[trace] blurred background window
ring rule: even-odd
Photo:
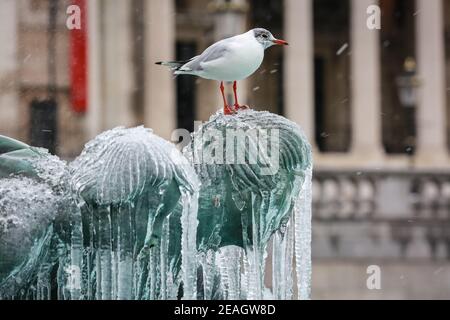
[[[314,15],[314,64],[315,86],[315,137],[319,150],[323,152],[345,152],[349,150],[351,136],[349,79],[350,71],[350,61],[349,57],[351,50],[349,42],[349,22],[349,0],[315,0],[313,9]]]
[[[408,0],[382,0],[380,3],[382,11],[381,48],[382,96],[382,114],[383,144],[386,152],[390,154],[410,154],[414,152],[415,145],[416,129],[415,112],[417,105],[406,105],[402,103],[397,82],[398,77],[402,75],[405,71],[405,62],[409,58],[415,59],[415,15],[416,13],[414,1]]]

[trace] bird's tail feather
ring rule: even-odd
[[[191,60],[186,60],[188,61],[166,61],[156,62],[157,65],[160,65],[168,67],[173,71],[177,71],[184,65],[190,61]]]

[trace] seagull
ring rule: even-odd
[[[155,64],[169,67],[177,75],[194,75],[206,79],[220,81],[220,90],[222,95],[224,106],[224,114],[229,115],[236,113],[240,109],[249,107],[239,105],[237,95],[237,81],[242,80],[252,75],[262,65],[265,50],[274,45],[289,45],[286,41],[275,38],[268,30],[261,28],[255,28],[245,33],[219,41],[210,46],[201,54],[185,61],[166,61],[158,62]],[[224,92],[224,82],[233,82],[233,88],[235,104],[229,107]]]

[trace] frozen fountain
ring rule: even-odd
[[[0,137],[0,299],[107,299],[310,299],[311,253],[311,185],[312,163],[310,146],[298,126],[282,117],[273,114],[248,110],[229,117],[218,113],[192,135],[192,141],[181,153],[172,145],[143,127],[129,129],[117,128],[102,134],[87,144],[82,154],[69,165],[42,149],[32,147],[5,137]]]
[[[293,279],[295,266],[299,298],[306,299],[310,296],[311,197],[311,154],[310,147],[298,126],[284,118],[267,112],[257,112],[248,110],[231,117],[219,113],[213,117],[193,135],[192,142],[183,152],[193,165],[201,181],[198,217],[199,221],[198,235],[199,263],[203,272],[203,297],[209,299],[220,297],[226,299],[292,299],[294,294]],[[272,292],[265,288],[264,282],[267,256],[272,253]],[[214,292],[214,274],[223,282],[218,287],[221,293]]]
[[[81,209],[84,247],[84,266],[86,274],[90,275],[86,281],[84,293],[90,299],[177,299],[180,282],[183,282],[183,297],[187,299],[196,299],[196,246],[197,208],[199,183],[196,175],[188,162],[173,145],[155,135],[149,130],[139,127],[132,129],[119,128],[102,134],[88,144],[82,154],[71,165],[73,192]]]

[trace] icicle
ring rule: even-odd
[[[37,299],[40,300],[50,300],[52,299],[51,294],[51,280],[50,276],[51,270],[51,264],[47,263],[43,263],[40,269],[38,274],[37,285],[38,296]]]
[[[118,280],[119,258],[119,224],[118,209],[111,205],[110,210],[110,227],[111,233],[112,255],[112,267],[111,265],[112,273],[112,294],[111,299],[114,300],[118,299]]]
[[[110,231],[111,224],[110,209],[108,205],[107,208],[98,211],[99,217],[99,245],[100,269],[99,267],[101,278],[96,280],[100,282],[100,293],[99,298],[103,300],[112,300],[112,259],[111,236],[111,229]]]
[[[169,295],[168,292],[171,285],[168,279],[171,278],[168,273],[169,273],[169,263],[168,259],[169,245],[169,225],[170,217],[167,217],[164,222],[162,228],[161,238],[160,253],[160,275],[161,279],[160,300],[167,300]]]
[[[94,228],[94,216],[93,211],[91,207],[86,207],[87,211],[82,213],[86,216],[86,220],[82,222],[87,226],[89,237],[89,245],[86,252],[87,266],[86,265],[87,277],[87,289],[86,291],[88,300],[94,300],[94,292],[95,292],[94,288],[95,282],[94,275],[94,271],[93,271],[95,263],[94,262],[95,253],[94,242],[95,233]]]
[[[78,207],[73,205],[71,220],[71,227],[70,260],[70,265],[67,270],[65,270],[68,274],[68,281],[67,286],[70,292],[70,296],[71,300],[80,300],[81,298],[82,271],[83,257],[83,239],[82,226],[81,213]]]
[[[159,297],[158,292],[159,294],[160,286],[160,270],[159,265],[160,267],[160,249],[159,245],[150,249],[150,261],[149,263],[150,267],[149,278],[150,276],[149,291],[149,299],[152,300],[157,300]]]
[[[261,224],[260,214],[263,212],[261,208],[264,201],[263,196],[254,194],[252,192],[252,244],[251,246],[247,244],[247,248],[246,252],[248,257],[249,266],[250,270],[249,275],[249,283],[248,300],[263,300],[264,284],[265,256],[264,245],[261,241],[261,234],[263,226]],[[246,229],[245,225],[243,229]]]
[[[216,254],[213,250],[209,250],[205,253],[202,253],[201,257],[202,257],[200,262],[202,265],[203,289],[203,300],[211,300],[214,294],[214,280],[217,272],[216,269]]]
[[[137,270],[136,274],[137,282],[135,290],[136,294],[136,299],[145,300],[149,299],[149,293],[147,287],[149,276],[149,252],[148,248],[144,247],[138,255],[137,260]]]
[[[61,247],[62,252],[58,252],[58,257],[57,272],[56,276],[57,294],[57,300],[68,300],[69,296],[67,291],[66,290],[66,286],[67,282],[66,273],[65,269],[67,268],[67,260],[68,262],[67,253],[65,249],[66,248]]]
[[[241,286],[241,294],[240,299],[245,300],[247,300],[249,289],[250,280],[249,279],[249,269],[250,269],[247,255],[244,252],[242,260],[241,281],[240,288]]]
[[[221,278],[221,283],[225,300],[239,300],[241,293],[241,269],[242,249],[238,247],[232,246],[221,248],[217,254],[218,256],[217,262]]]
[[[276,300],[292,300],[293,268],[293,221],[290,221],[286,227],[285,233],[278,231],[274,234],[273,238],[272,261],[272,273],[273,295]]]
[[[312,168],[306,171],[304,184],[299,197],[296,202],[294,207],[295,229],[294,238],[295,236],[295,250],[296,272],[297,276],[298,298],[301,300],[306,300],[310,299],[311,293],[311,223],[312,215],[311,208],[312,186]]]
[[[93,244],[93,248],[95,256],[95,269],[94,267],[95,273],[95,286],[96,284],[95,294],[96,300],[101,300],[102,290],[101,286],[102,282],[102,273],[100,242],[100,231],[99,218],[100,220],[99,213],[100,209],[95,212],[93,216],[93,225],[94,229]]]
[[[118,218],[119,224],[118,247],[119,262],[118,260],[118,300],[129,300],[135,298],[132,296],[133,270],[133,250],[131,225],[132,209],[130,204],[120,204],[117,220]]]
[[[192,300],[196,298],[197,277],[196,258],[197,253],[196,246],[196,234],[198,222],[197,218],[198,196],[197,192],[192,195],[185,193],[182,196],[183,210],[181,219],[182,229],[182,271],[183,289],[184,295],[183,299]]]

